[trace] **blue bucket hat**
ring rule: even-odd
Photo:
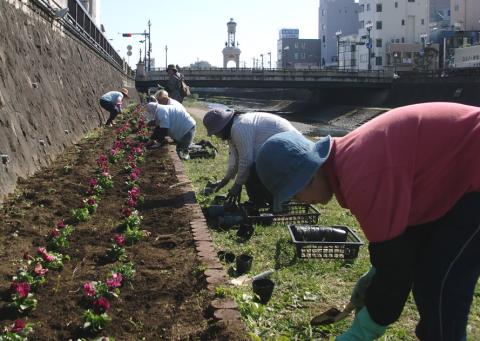
[[[281,204],[287,201],[304,188],[312,178],[315,173],[328,157],[331,149],[331,136],[322,137],[317,143],[312,142],[296,132],[284,132],[274,135],[264,142],[259,151],[256,158],[256,169],[259,177],[262,182],[273,195],[273,208],[275,212],[281,211]]]

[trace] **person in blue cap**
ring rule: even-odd
[[[355,285],[350,301],[358,310],[351,327],[336,340],[373,340],[382,336],[389,325],[395,322],[400,316],[408,296],[412,292],[420,317],[415,333],[421,341],[465,340],[469,312],[480,270],[480,108],[454,103],[423,103],[393,109],[375,118],[343,137],[335,138],[325,137],[314,143],[300,135],[287,132],[273,136],[264,143],[257,154],[256,165],[258,176],[273,196],[275,209],[280,208],[281,203],[292,198],[300,202],[327,204],[334,195],[341,206],[350,210],[357,219],[369,243],[369,250],[372,267]]]

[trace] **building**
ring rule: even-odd
[[[450,26],[450,0],[429,0],[429,15],[430,27],[431,29],[436,28],[436,29],[445,28]]]
[[[454,29],[462,31],[480,31],[480,0],[451,0],[450,10],[451,16],[451,24]]]
[[[277,42],[277,68],[298,69],[304,69],[321,68],[321,41],[318,39],[299,39],[299,29],[284,29],[279,30],[279,38]]]
[[[418,62],[424,59],[420,56],[428,45],[429,19],[428,0],[396,0],[380,2],[372,0],[360,0],[359,4],[360,8],[359,13],[360,26],[359,35],[365,44],[359,46],[359,69],[381,70],[385,68],[392,68],[396,66],[406,70],[419,68]]]
[[[322,42],[322,53],[321,51],[322,64],[324,67],[335,66],[336,68],[338,55],[337,46],[337,32],[344,36],[358,33],[359,25],[359,4],[352,0],[320,0],[319,7],[319,18],[318,37]]]

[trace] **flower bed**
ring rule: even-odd
[[[211,300],[197,263],[189,226],[190,214],[181,204],[180,189],[170,186],[176,183],[172,165],[163,149],[149,152],[140,172],[132,155],[143,156],[134,144],[126,143],[130,146],[125,150],[113,142],[117,133],[124,135],[122,139],[137,139],[126,131],[100,130],[81,143],[71,148],[50,167],[21,182],[16,193],[2,205],[0,213],[0,260],[0,287],[2,291],[1,324],[8,332],[34,340],[79,339],[94,339],[100,336],[114,337],[118,340],[131,339],[175,339],[198,338],[212,333],[209,323],[204,317],[204,311]],[[18,296],[18,306],[12,306],[12,293]],[[129,264],[134,264],[135,277],[127,278],[134,270]],[[21,280],[11,279],[13,275],[25,277]],[[147,239],[143,230],[147,230],[152,234]],[[169,235],[169,243],[160,237]],[[109,316],[100,321],[105,312]],[[26,275],[35,277],[27,280]]]

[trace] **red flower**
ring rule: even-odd
[[[130,180],[134,181],[138,179],[138,174],[136,172],[132,172],[130,175]]]
[[[105,298],[104,297],[100,297],[92,303],[94,311],[98,314],[99,314],[103,313],[109,309],[110,305],[109,301]]]
[[[60,232],[57,228],[52,228],[54,229],[50,230],[49,235],[51,238],[56,238],[60,236]]]
[[[96,179],[94,178],[93,178],[89,180],[89,186],[93,188],[94,187],[98,185],[96,184],[98,184]]]
[[[58,229],[61,229],[66,227],[66,224],[65,224],[63,219],[59,221],[56,226]]]
[[[128,207],[123,207],[121,211],[122,215],[127,218],[128,217],[132,214],[132,209]]]
[[[23,320],[19,319],[16,319],[10,330],[10,332],[16,333],[20,332],[25,328],[26,324]]]
[[[126,203],[127,205],[131,207],[135,207],[137,204],[136,200],[135,200],[131,198],[127,200]]]
[[[26,282],[22,282],[18,283],[14,282],[11,285],[11,290],[18,294],[19,296],[19,297],[23,298],[27,297],[29,292],[30,292],[30,285]]]
[[[118,235],[115,235],[114,239],[117,244],[117,245],[122,246],[126,245],[125,244],[125,240],[124,236],[120,234],[121,235],[116,234]]]
[[[87,204],[91,206],[95,205],[96,203],[96,202],[94,198],[90,198],[87,200]]]

